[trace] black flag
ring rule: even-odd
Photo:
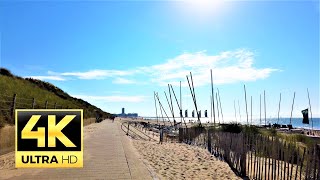
[[[305,124],[309,124],[308,113],[308,109],[303,110],[301,111],[303,115],[303,119],[302,123]]]

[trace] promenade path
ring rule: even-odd
[[[139,154],[133,146],[131,141],[120,128],[120,122],[114,120],[114,124],[111,120],[105,120],[100,123],[88,125],[84,129],[84,168],[69,168],[47,169],[17,169],[13,168],[9,169],[0,169],[0,179],[24,179],[22,180],[31,179],[70,179],[142,179],[144,180],[153,179],[145,164],[140,159]]]

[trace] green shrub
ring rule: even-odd
[[[230,124],[225,124],[221,126],[221,131],[223,132],[238,133],[242,132],[242,127],[240,123],[231,122]]]
[[[260,133],[259,129],[255,126],[246,126],[248,125],[244,126],[243,131],[245,134],[252,134],[253,135],[260,134]]]

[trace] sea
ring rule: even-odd
[[[290,122],[290,118],[279,118],[279,121],[278,118],[266,118],[266,121],[263,117],[260,121],[260,118],[252,119],[252,122],[249,116],[248,124],[255,125],[275,124],[275,123],[283,125],[293,124],[291,125],[295,128],[300,128],[309,129],[320,130],[320,118],[309,118],[309,124],[303,124],[302,122],[303,118],[291,118],[291,124]],[[219,119],[216,118],[216,123],[232,123],[236,122],[242,124],[247,124],[247,119],[245,118],[235,120],[235,118],[225,118],[222,120],[221,118]],[[189,121],[197,122],[197,118],[187,117],[183,119],[185,119],[186,123],[189,123]],[[202,118],[200,118],[201,122],[204,123],[211,122],[211,117],[206,118],[206,117]],[[181,117],[175,117],[176,121],[179,122],[181,121]],[[156,120],[156,118],[145,118],[148,119]],[[171,122],[173,122],[173,118],[169,118]],[[169,119],[165,118],[164,120],[166,121]],[[213,123],[213,119],[212,117],[212,121]],[[162,121],[161,117],[160,120]]]

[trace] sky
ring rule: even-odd
[[[154,91],[158,92],[161,102],[169,115],[169,109],[164,93],[168,93],[168,83],[172,84],[178,99],[180,98],[179,85],[182,81],[182,110],[188,109],[190,114],[194,107],[186,77],[192,71],[198,110],[210,110],[211,81],[210,68],[213,73],[213,85],[215,93],[219,91],[224,118],[235,118],[234,103],[238,114],[238,101],[240,108],[240,115],[245,116],[245,103],[244,84],[246,86],[249,115],[252,95],[252,117],[260,117],[260,98],[262,94],[262,109],[264,109],[263,94],[265,90],[267,117],[277,117],[280,92],[281,96],[280,117],[290,117],[294,91],[296,93],[293,109],[293,117],[302,117],[301,110],[309,107],[307,87],[309,91],[313,117],[320,117],[319,94],[319,1],[224,1],[220,0],[212,1],[199,0],[195,1],[88,1],[33,1],[1,0],[0,5],[0,29],[1,53],[0,66],[7,68],[17,75],[24,77],[31,77],[52,83],[71,95],[85,100],[111,113],[120,113],[123,106],[129,114],[135,112],[142,116],[155,116]],[[174,100],[173,101],[176,115],[179,110]]]

